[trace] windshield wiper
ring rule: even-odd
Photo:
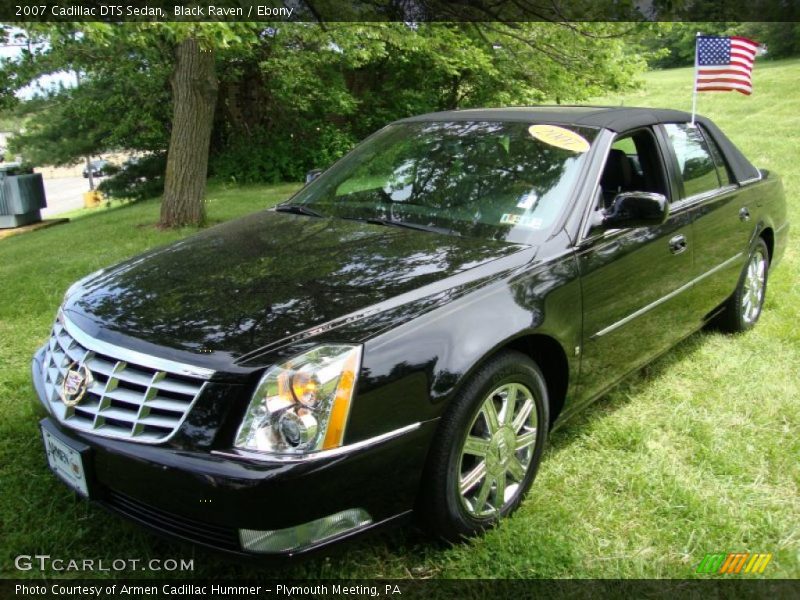
[[[282,204],[274,207],[275,212],[280,212],[310,216],[315,217],[324,217],[324,215],[308,207],[298,204]]]
[[[451,229],[409,222],[376,217],[343,217],[347,219],[363,221],[372,224],[412,229],[431,233],[448,234],[448,235],[461,236],[460,232]]]

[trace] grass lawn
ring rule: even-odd
[[[13,570],[13,558],[22,553],[71,558],[195,558],[195,577],[560,577],[611,578],[690,577],[706,552],[750,551],[774,553],[764,577],[800,578],[800,325],[800,261],[798,240],[800,173],[797,163],[800,140],[800,97],[796,92],[800,60],[757,64],[754,96],[747,98],[734,93],[700,95],[699,111],[713,118],[756,164],[782,173],[795,232],[783,263],[772,273],[765,311],[757,328],[742,337],[700,332],[597,403],[574,422],[555,433],[536,483],[519,513],[481,539],[446,549],[407,529],[382,534],[343,548],[340,553],[274,569],[233,563],[183,545],[167,542],[73,497],[46,469],[38,429],[31,410],[30,357],[47,336],[57,307],[68,285],[83,275],[149,248],[188,235],[191,231],[161,232],[153,228],[159,208],[154,201],[80,215],[72,223],[0,241],[0,572],[6,577],[24,575]],[[691,68],[649,74],[641,91],[604,99],[606,103],[690,108]],[[289,184],[269,187],[210,187],[209,216],[220,222],[279,201],[297,187]]]

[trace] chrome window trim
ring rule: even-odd
[[[745,180],[737,182],[740,187],[741,186],[760,181],[763,179],[763,175],[759,169],[755,169],[758,171],[758,176],[756,177],[749,178]]]
[[[595,141],[596,147],[595,151],[602,154],[602,159],[600,162],[599,168],[595,174],[593,185],[589,188],[588,192],[580,190],[590,196],[583,207],[583,213],[580,219],[578,233],[576,240],[573,246],[576,248],[580,247],[587,239],[593,239],[597,236],[588,237],[592,213],[596,210],[594,204],[597,199],[597,193],[600,188],[600,183],[608,158],[609,152],[618,135],[608,129],[604,129],[600,132],[604,135],[601,140],[600,133]]]
[[[208,380],[215,374],[214,370],[191,365],[142,353],[99,340],[87,334],[68,319],[61,309],[59,309],[58,318],[69,334],[80,344],[89,350],[158,371],[164,371],[174,374]]]
[[[302,455],[284,455],[258,452],[233,448],[225,451],[213,450],[210,454],[222,457],[265,463],[285,464],[290,463],[302,463],[348,455],[359,450],[380,444],[387,441],[419,429],[423,423],[417,422],[371,438],[336,448],[314,452]]]
[[[735,255],[698,276],[667,294],[663,296],[610,325],[596,332],[590,338],[595,339],[613,331],[653,309],[690,288],[704,279],[731,264],[742,257],[744,253],[740,252]]]
[[[717,196],[721,196],[724,194],[738,190],[738,185],[734,184],[728,184],[728,185],[703,192],[684,198],[672,203],[671,207],[670,214],[686,210],[700,204]]]

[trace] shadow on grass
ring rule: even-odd
[[[714,334],[714,330],[709,327],[695,332],[651,362],[630,374],[607,392],[571,418],[550,435],[545,461],[549,455],[555,455],[567,449],[570,443],[584,431],[589,424],[611,416],[617,411],[630,404],[632,398],[645,389],[661,376],[669,371],[679,362],[696,355],[710,336]]]

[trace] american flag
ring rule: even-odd
[[[697,37],[695,86],[697,91],[729,91],[734,90],[749,96],[752,92],[752,81],[751,77],[755,56],[760,45],[756,42],[740,36],[708,36],[702,35]]]

